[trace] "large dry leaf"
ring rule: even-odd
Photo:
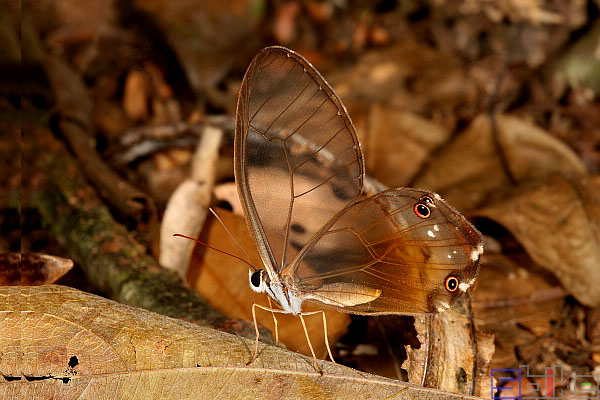
[[[589,178],[567,179],[558,175],[540,182],[521,188],[505,201],[476,212],[476,216],[486,217],[499,223],[511,232],[535,262],[556,276],[567,291],[577,298],[581,303],[591,307],[600,305],[600,218],[600,176]]]
[[[500,153],[495,144],[489,116],[482,114],[473,121],[469,128],[457,136],[453,142],[444,147],[414,183],[414,187],[421,187],[438,192],[451,204],[460,210],[472,209],[491,199],[502,195],[507,187],[511,185],[507,172],[518,182],[541,178],[557,173],[572,174],[585,174],[586,168],[574,152],[563,143],[531,124],[512,116],[500,115],[496,117],[498,138]],[[505,171],[502,162],[504,156],[509,171]]]
[[[377,103],[369,109],[368,124],[367,128],[360,137],[366,163],[367,170],[377,179],[391,187],[407,186],[414,176],[419,172],[434,150],[448,140],[450,132],[442,127],[410,111],[394,109]]]
[[[253,302],[269,308],[266,294],[253,292],[250,288],[248,280],[248,266],[236,259],[197,245],[196,247],[187,280],[212,306],[230,317],[252,321],[251,309]],[[291,315],[277,314],[279,336],[282,343],[292,350],[308,355],[310,351],[298,317]],[[249,261],[256,267],[261,267],[261,262],[249,233],[244,218],[219,209],[219,215],[231,233],[251,257]],[[220,225],[215,218],[208,218],[202,238],[206,243],[226,252],[246,258]],[[319,314],[305,318],[312,344],[318,357],[324,357],[326,353],[322,318]],[[350,320],[347,314],[327,310],[326,312],[329,339],[332,344],[345,332]],[[257,321],[275,334],[273,318],[270,313],[257,309]],[[307,307],[308,311],[313,310]]]
[[[314,370],[311,359],[279,348],[261,345],[260,357],[250,366],[245,365],[251,354],[252,341],[143,310],[119,304],[100,297],[62,286],[43,286],[39,287],[0,287],[0,368],[0,399],[56,398],[65,399],[137,398],[162,399],[266,398],[272,399],[357,398],[463,399],[468,397],[436,391],[362,373],[342,366],[321,362],[323,376]]]

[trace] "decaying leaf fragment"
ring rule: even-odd
[[[55,283],[59,278],[66,274],[73,266],[72,260],[56,256],[38,253],[20,253],[13,252],[0,254],[0,286],[39,285]]]
[[[246,398],[292,399],[337,398],[342,399],[373,398],[416,399],[462,399],[470,397],[441,392],[367,374],[326,362],[320,362],[323,375],[316,372],[310,358],[272,346],[261,345],[258,359],[248,367],[253,341],[114,302],[100,297],[62,286],[0,287],[0,399],[56,398],[64,399],[137,398],[185,399]]]

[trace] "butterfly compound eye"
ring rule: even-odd
[[[251,285],[255,288],[260,288],[262,281],[262,271],[258,270],[254,272],[253,272],[250,278]]]
[[[445,283],[445,288],[450,292],[454,292],[458,289],[459,285],[459,281],[457,277],[451,275],[446,278]]]
[[[414,207],[414,211],[417,216],[424,219],[429,218],[431,214],[430,210],[428,206],[422,203],[417,203]]]

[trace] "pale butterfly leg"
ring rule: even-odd
[[[254,353],[251,359],[245,365],[249,365],[256,359],[258,355],[258,351],[259,333],[258,326],[256,318],[256,307],[269,312],[273,313],[287,313],[284,311],[265,307],[255,303],[253,303],[252,308],[252,312],[256,335],[255,346]],[[325,313],[321,310],[318,311],[298,314],[300,318],[302,324],[309,348],[313,357],[315,367],[319,372],[322,376],[323,372],[319,365],[318,365],[316,356],[310,340],[305,322],[302,315],[313,315],[319,313]],[[330,356],[332,361],[334,362],[331,353],[327,337],[327,331],[325,335],[326,345]],[[326,331],[326,322],[324,322],[325,329]]]
[[[259,331],[257,323],[256,316],[255,307],[258,306],[256,303],[253,303],[252,308],[252,313],[255,330],[256,335],[254,352],[251,358],[246,364],[246,365],[250,365],[257,357],[258,353],[258,351]]]
[[[327,349],[331,362],[336,363],[332,355],[332,353],[330,347],[328,338],[328,334],[326,318],[325,311],[321,310],[322,315],[323,319],[324,331],[325,342]]]
[[[317,313],[318,311],[316,312],[306,313],[302,313],[298,314],[299,318],[300,318],[309,347],[310,350],[313,357],[315,367],[319,372],[323,376],[323,372],[317,362],[317,359],[308,334],[306,325],[304,320],[303,315],[311,315]]]
[[[279,313],[288,314],[283,310],[279,310],[271,308],[265,307],[259,304],[253,303],[252,308],[252,312],[253,320],[255,328],[256,335],[255,346],[254,352],[252,358],[245,365],[249,365],[257,358],[258,354],[259,332],[256,316],[256,307],[257,307],[263,310],[268,311],[272,313]]]
[[[271,313],[273,318],[274,324],[275,334],[275,338],[276,342],[275,345],[277,346],[279,345],[278,328],[278,322],[274,312],[272,311]],[[268,296],[267,294],[267,299],[269,304],[269,308],[273,309],[272,308],[272,305],[269,294]]]

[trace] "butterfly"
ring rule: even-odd
[[[309,301],[321,309],[327,308],[354,314],[396,314],[411,315],[444,311],[475,282],[483,249],[482,236],[470,222],[435,193],[411,188],[390,189],[361,200],[365,170],[364,158],[356,132],[346,109],[331,87],[314,67],[302,56],[287,48],[275,46],[263,49],[251,62],[243,79],[237,104],[234,146],[234,167],[236,184],[248,227],[262,261],[264,268],[249,271],[249,284],[254,291],[267,293],[281,308],[280,312],[299,315],[303,324],[303,304]],[[257,338],[253,362],[258,350],[258,329]]]

